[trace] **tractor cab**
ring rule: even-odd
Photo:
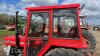
[[[24,36],[19,35],[18,22],[18,10],[16,13],[16,36],[10,36],[5,38],[5,43],[6,47],[5,49],[6,51],[7,49],[6,54],[15,56],[22,56],[20,55],[25,56],[67,56],[65,55],[70,56],[82,56],[86,55],[87,56],[91,56],[94,52],[95,51],[91,51],[95,49],[96,43],[94,36],[88,31],[86,30],[81,30],[80,19],[79,12],[80,14],[80,4],[69,4],[67,5],[51,6],[32,7],[26,8],[27,12],[27,19],[25,27],[25,28],[24,32],[23,30]]]
[[[25,46],[24,51],[24,56],[44,56],[45,53],[50,49],[54,47],[58,47],[56,46],[60,47],[62,46],[66,47],[70,46],[68,47],[79,48],[83,48],[82,43],[81,39],[82,40],[81,36],[79,17],[79,6],[81,5],[77,4],[70,4],[72,5],[68,5],[54,6],[50,6],[36,7],[26,8],[27,11],[28,9],[28,17],[26,29],[26,42],[24,48]]]

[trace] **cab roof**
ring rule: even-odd
[[[80,4],[66,4],[68,5],[64,5],[52,6],[44,6],[34,7],[30,7],[26,8],[26,10],[31,11],[38,11],[45,10],[58,9],[71,8],[79,8],[80,6]]]

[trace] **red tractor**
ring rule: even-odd
[[[17,21],[18,16],[18,12],[16,12],[16,36],[11,36],[5,37],[5,46],[4,50],[7,50],[5,51],[8,56],[10,55],[17,56],[92,56],[94,53],[95,48],[96,44],[96,42],[94,36],[88,31],[84,29],[81,29],[80,22],[80,16],[79,18],[80,10],[80,4],[70,4],[68,5],[51,6],[34,7],[27,8],[25,9],[29,12],[27,12],[27,17],[28,17],[26,25],[25,32],[24,36],[20,35],[19,36],[18,25],[18,19]]]

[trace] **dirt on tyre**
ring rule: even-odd
[[[50,49],[52,50],[48,51],[49,52],[44,55],[46,56],[83,56],[81,52],[78,52],[72,49],[59,48],[54,48],[56,49]]]

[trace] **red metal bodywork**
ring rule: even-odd
[[[67,47],[74,48],[87,48],[87,44],[81,40],[84,40],[82,39],[83,37],[82,36],[82,32],[80,26],[80,21],[79,17],[80,9],[79,11],[80,4],[69,4],[71,5],[67,5],[55,6],[50,6],[36,7],[26,8],[26,10],[28,10],[27,16],[28,16],[27,24],[26,25],[26,29],[25,36],[20,36],[19,39],[20,37],[20,42],[24,42],[24,44],[20,44],[20,46],[24,47],[24,56],[28,56],[26,55],[27,47],[26,45],[29,44],[27,42],[28,40],[32,40],[32,38],[28,38],[28,35],[30,24],[31,12],[34,11],[32,12],[37,11],[48,11],[50,13],[50,17],[49,22],[50,26],[49,31],[50,29],[49,34],[49,39],[48,43],[44,46],[38,54],[37,56],[44,56],[44,54],[53,46],[58,47],[62,47],[69,48]],[[53,18],[51,17],[53,17],[52,13],[53,15],[53,10],[56,9],[66,9],[67,8],[77,8],[77,17],[78,21],[77,19],[78,23],[78,27],[79,35],[79,39],[75,40],[76,39],[65,39],[61,38],[63,39],[59,38],[61,39],[57,38],[52,38],[52,25],[53,21],[52,23]],[[15,41],[15,36],[13,36],[5,38],[5,41],[9,40],[14,41]],[[13,44],[4,43],[7,45],[11,45],[16,46]],[[36,43],[38,44],[43,43],[41,42],[43,41],[39,41],[39,42]],[[40,39],[34,39],[37,40],[42,40]]]
[[[7,46],[16,46],[16,36],[12,35],[13,36],[10,36],[5,37],[4,41],[5,40],[4,44]],[[20,40],[20,46],[23,47],[24,45],[24,43],[25,39],[24,41],[25,36],[20,36],[22,35],[19,36]]]

